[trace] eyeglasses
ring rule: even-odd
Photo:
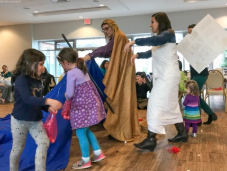
[[[61,57],[59,56],[56,57],[56,58],[61,61]],[[59,65],[62,66],[62,65],[59,61]]]
[[[102,32],[107,32],[108,31],[110,27],[104,27],[102,30]]]

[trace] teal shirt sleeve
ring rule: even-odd
[[[100,68],[101,71],[104,76],[106,72],[107,71],[102,68]]]
[[[8,78],[12,76],[12,73],[8,71],[5,75],[4,72],[1,72],[1,74],[2,74],[4,78]]]

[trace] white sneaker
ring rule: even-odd
[[[191,133],[191,136],[195,138],[197,137],[197,134],[195,133]]]

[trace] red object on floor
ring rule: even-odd
[[[180,150],[180,148],[174,146],[171,148],[166,149],[170,152],[177,154]]]
[[[215,88],[215,90],[222,90],[222,87],[218,87],[220,88]]]

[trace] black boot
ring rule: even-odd
[[[135,144],[133,145],[136,147],[142,149],[147,149],[151,151],[153,151],[155,149],[156,145],[156,141],[157,139],[155,137],[156,135],[157,134],[149,131],[148,132],[147,138],[142,141],[141,143]]]
[[[187,142],[188,136],[188,134],[186,130],[185,129],[183,122],[175,124],[174,124],[178,132],[178,133],[174,138],[170,139],[167,140],[170,142]]]
[[[208,118],[207,122],[202,123],[206,125],[208,124],[211,124],[212,121],[216,121],[217,120],[217,116],[214,112],[214,114],[208,116]]]

